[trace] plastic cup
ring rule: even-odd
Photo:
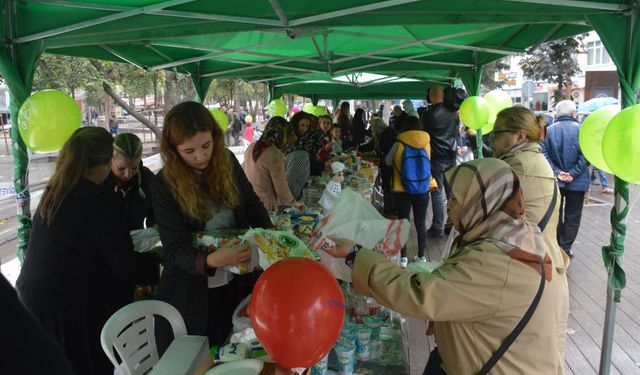
[[[355,357],[354,355],[355,351],[355,347],[349,345],[345,345],[337,344],[334,348],[337,358],[337,367],[339,375],[352,375],[354,370],[355,361]]]
[[[370,357],[370,353],[371,331],[367,328],[362,328],[357,331],[356,336],[357,340],[356,345],[355,357],[359,360],[365,360]]]
[[[322,359],[311,368],[311,375],[326,375],[328,371],[328,354],[329,356],[328,352]]]

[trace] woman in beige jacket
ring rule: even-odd
[[[285,177],[285,160],[282,150],[296,141],[296,136],[293,129],[284,118],[277,116],[271,118],[266,126],[260,139],[249,146],[245,151],[243,169],[255,192],[267,210],[271,212],[277,211],[278,206],[298,206],[302,205],[295,200],[290,190]]]
[[[558,341],[560,360],[564,360],[569,302],[569,294],[566,273],[569,263],[569,258],[558,244],[556,234],[559,217],[561,198],[555,180],[555,175],[548,162],[542,153],[539,143],[542,138],[542,127],[534,113],[523,107],[513,107],[502,110],[497,116],[494,129],[492,135],[494,156],[503,160],[509,164],[520,181],[527,209],[525,216],[527,223],[538,226],[548,210],[552,211],[542,233],[546,243],[549,255],[554,263],[554,277],[558,279],[562,287],[562,298],[558,302],[557,316],[558,322]]]
[[[452,194],[448,203],[453,224],[460,234],[455,240],[451,254],[440,267],[431,273],[409,273],[397,267],[382,256],[346,240],[336,240],[336,247],[328,250],[335,257],[346,257],[345,262],[352,267],[353,284],[357,292],[374,297],[380,303],[404,314],[432,321],[435,338],[442,360],[441,368],[449,375],[467,375],[477,373],[516,326],[532,303],[540,285],[543,268],[546,279],[541,299],[528,324],[493,368],[490,374],[563,374],[563,365],[558,356],[557,323],[554,317],[562,286],[553,277],[551,259],[546,253],[546,246],[538,228],[527,224],[524,219],[524,204],[518,179],[506,163],[496,159],[484,159],[467,162],[446,172],[446,178],[452,189]]]

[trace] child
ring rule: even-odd
[[[247,121],[246,123],[246,127],[244,131],[244,138],[250,143],[254,142],[253,141],[254,135],[254,130],[250,121]]]
[[[331,130],[331,154],[336,155],[343,153],[341,128],[338,126],[334,125],[334,126]]]

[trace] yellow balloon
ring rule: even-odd
[[[55,90],[45,90],[35,93],[25,100],[18,113],[18,130],[28,149],[35,153],[45,153],[60,150],[64,144],[75,130],[81,126],[82,117],[81,112],[74,99],[63,92]]]

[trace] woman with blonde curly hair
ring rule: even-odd
[[[232,327],[231,318],[234,308],[250,291],[256,275],[235,276],[227,272],[223,267],[232,266],[248,261],[251,255],[248,245],[235,242],[219,248],[213,253],[191,247],[191,235],[197,231],[272,226],[268,214],[252,188],[234,155],[225,148],[223,132],[205,107],[195,102],[184,102],[171,109],[165,117],[160,151],[164,161],[164,168],[159,172],[151,190],[151,196],[157,225],[166,254],[165,268],[158,286],[156,297],[175,306],[183,316],[189,334],[208,336],[211,345],[218,345],[224,342]],[[168,342],[170,329],[165,324],[158,332],[160,351]]]

